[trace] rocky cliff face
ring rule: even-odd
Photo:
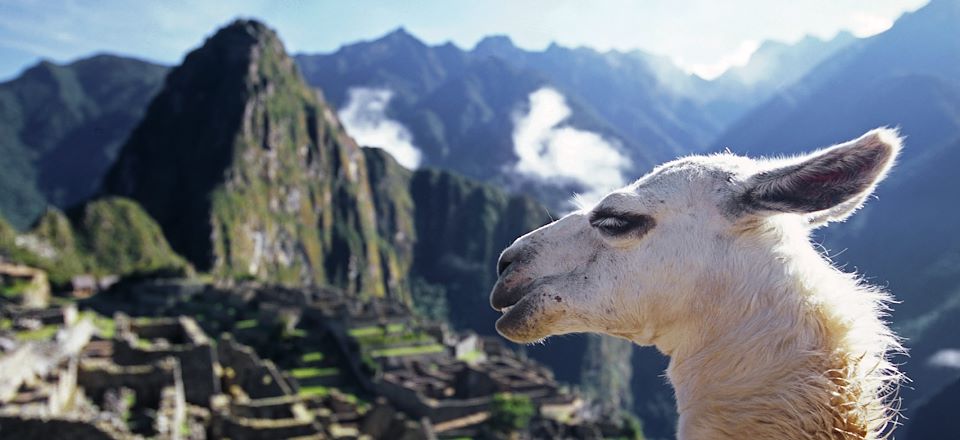
[[[353,292],[382,296],[386,287],[380,248],[387,244],[379,239],[364,155],[317,92],[306,85],[275,32],[258,22],[239,20],[218,31],[174,69],[105,180],[105,191],[137,199],[158,222],[173,247],[201,271],[209,271],[225,279],[250,278],[284,283],[337,285]]]
[[[381,252],[380,257],[388,295],[409,302],[410,297],[408,277],[413,261],[414,244],[417,239],[414,221],[414,206],[409,187],[412,172],[401,166],[390,154],[379,148],[363,148],[371,188],[377,217],[377,232],[382,243],[379,247]]]

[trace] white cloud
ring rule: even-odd
[[[686,66],[682,61],[678,62],[684,69],[697,75],[704,79],[711,80],[718,77],[732,67],[737,67],[746,65],[752,56],[760,46],[759,42],[755,40],[747,40],[740,43],[738,47],[733,51],[724,55],[716,61],[711,63],[699,63]]]
[[[595,133],[561,125],[572,113],[563,96],[554,89],[544,87],[529,95],[529,111],[525,114],[515,114],[514,121],[513,143],[519,161],[515,167],[519,173],[542,179],[554,179],[573,180],[587,187],[591,193],[607,191],[623,185],[625,181],[623,173],[630,164],[629,159],[619,152],[616,141],[609,140]]]
[[[929,358],[927,362],[929,366],[960,369],[960,349],[944,349],[939,351]]]
[[[889,17],[873,14],[866,12],[857,12],[850,17],[850,21],[848,25],[849,29],[855,36],[863,38],[878,34],[887,30],[893,26],[894,20]]]
[[[383,149],[389,153],[403,166],[412,169],[417,167],[421,161],[421,152],[412,144],[412,136],[407,128],[395,120],[390,119],[385,115],[386,108],[393,96],[393,92],[387,89],[358,87],[349,89],[347,103],[338,114],[347,131],[360,145],[378,147]]]

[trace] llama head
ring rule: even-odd
[[[878,128],[857,139],[800,157],[774,160],[756,160],[730,154],[688,157],[664,164],[632,184],[608,194],[595,206],[584,208],[521,237],[503,252],[498,263],[499,278],[491,294],[491,306],[504,313],[495,325],[500,334],[516,342],[533,342],[552,335],[580,332],[598,332],[627,338],[644,345],[665,343],[682,331],[694,331],[698,315],[718,299],[711,296],[724,284],[742,283],[751,276],[752,265],[777,258],[774,249],[800,245],[814,252],[807,238],[809,229],[833,221],[842,220],[858,209],[891,167],[901,145],[896,130]],[[749,307],[750,298],[725,298],[725,307]]]

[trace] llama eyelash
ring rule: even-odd
[[[623,235],[629,232],[637,232],[639,236],[645,233],[652,228],[655,223],[652,217],[643,214],[623,213],[615,214],[601,211],[597,211],[591,216],[590,223],[593,227],[605,234],[611,236],[618,236]]]

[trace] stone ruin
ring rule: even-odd
[[[95,331],[88,312],[78,313],[75,307],[3,310],[21,323],[37,319],[60,329],[59,335],[46,341],[8,342],[0,362],[47,366],[39,370],[30,368],[0,369],[0,437],[14,431],[21,438],[68,433],[85,438],[128,438],[147,437],[181,439],[380,438],[404,439],[478,437],[489,417],[493,396],[505,392],[529,397],[537,410],[531,431],[550,437],[578,436],[593,437],[601,431],[595,421],[581,419],[583,400],[556,382],[549,370],[516,354],[495,338],[453,332],[443,325],[418,320],[404,304],[382,298],[360,303],[335,290],[320,288],[295,289],[254,285],[223,287],[185,282],[156,280],[118,287],[81,302],[81,307],[95,309],[101,316],[112,316],[112,332]],[[18,326],[5,332],[28,331]]]
[[[4,294],[0,296],[0,305],[5,307],[16,306],[27,308],[44,308],[49,305],[51,290],[47,275],[43,270],[22,265],[8,263],[0,259],[0,288],[4,288]]]

